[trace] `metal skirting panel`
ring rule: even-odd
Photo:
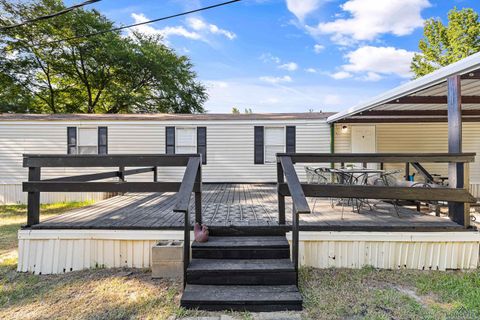
[[[300,240],[300,260],[302,264],[318,268],[361,268],[367,266],[385,269],[407,269],[430,270],[466,269],[476,269],[479,265],[480,236],[478,232],[448,233],[435,233],[421,237],[426,233],[420,233],[414,238],[409,238],[406,234],[399,236],[386,233],[377,233],[366,236],[361,233],[352,233],[348,236],[339,233],[330,237],[322,234],[317,241],[314,234],[307,239]]]
[[[149,268],[151,264],[151,248],[160,240],[174,240],[183,239],[182,232],[172,231],[104,231],[74,230],[37,230],[33,231],[21,230],[19,234],[18,262],[17,271],[22,272],[31,272],[37,274],[55,274],[92,268],[109,268],[120,267]]]
[[[480,198],[480,184],[470,184],[470,188],[469,191],[474,197],[479,198]]]
[[[88,192],[77,192],[71,193],[67,192],[61,193],[50,193],[46,192],[41,194],[41,203],[56,203],[60,202],[81,201],[98,201],[109,198],[114,195],[110,193]],[[27,200],[27,193],[22,191],[22,184],[0,184],[0,205],[19,204],[26,204]]]
[[[320,268],[361,268],[365,266],[372,266],[376,268],[395,269],[445,270],[450,269],[476,269],[479,265],[480,234],[476,232],[427,232],[423,233],[362,232],[300,232],[300,261],[302,265]],[[151,248],[158,240],[183,240],[183,231],[124,230],[21,230],[18,235],[19,245],[18,271],[39,274],[61,273],[91,268],[106,267],[123,267],[148,268],[151,264]]]

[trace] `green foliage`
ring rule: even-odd
[[[419,43],[419,48],[421,52],[414,55],[411,65],[411,69],[417,78],[432,72],[437,69],[462,59],[480,51],[480,23],[478,14],[473,9],[467,8],[460,10],[455,8],[448,13],[448,25],[444,25],[439,19],[430,19],[425,22],[424,31],[424,37]]]
[[[119,31],[109,32],[86,38],[73,39],[61,42],[57,40],[98,32],[105,32],[113,27],[113,22],[94,10],[78,9],[61,16],[8,30],[0,31],[0,86],[8,89],[0,95],[0,109],[4,112],[63,113],[134,113],[155,112],[186,113],[204,112],[203,105],[207,98],[206,89],[197,79],[191,62],[188,57],[179,55],[165,45],[157,34],[152,36],[133,32],[126,35]],[[6,0],[0,0],[0,25],[8,25],[34,17],[62,10],[65,6],[61,0],[39,0],[31,2],[17,2],[13,4]]]
[[[232,107],[231,113],[234,114],[241,114],[241,111],[236,107]],[[244,111],[245,114],[252,114],[253,112],[254,111],[250,108],[245,108]]]

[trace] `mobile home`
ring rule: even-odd
[[[22,154],[164,154],[201,153],[203,157],[203,181],[208,182],[274,182],[276,178],[276,166],[275,153],[280,152],[330,152],[330,130],[326,120],[332,113],[312,113],[290,114],[159,114],[155,115],[129,114],[104,115],[98,114],[57,114],[51,115],[29,114],[0,114],[0,204],[26,203],[26,194],[22,192],[21,183],[27,179],[27,170],[22,167]],[[42,203],[75,200],[97,200],[105,198],[107,193],[42,193]],[[164,181],[176,181],[182,177],[183,169],[172,169],[158,171],[158,179]],[[78,169],[54,169],[46,170],[41,174],[46,178],[78,174]],[[132,181],[141,181],[149,178],[148,174],[131,176]]]

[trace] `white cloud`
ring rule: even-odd
[[[227,87],[223,87],[216,86],[208,87],[209,98],[204,107],[210,112],[230,112],[233,105],[241,110],[245,108],[252,108],[253,112],[306,112],[310,109],[317,111],[321,110],[326,111],[339,111],[344,108],[355,104],[379,93],[382,89],[360,82],[353,89],[350,85],[344,86],[337,82],[325,85],[314,84],[310,83],[309,85],[293,82],[287,86],[281,85],[272,85],[258,81],[254,78],[238,78],[234,79],[222,79],[222,82],[228,83]]]
[[[307,68],[306,67],[305,72],[310,73],[317,73],[317,70],[314,68]]]
[[[292,82],[292,78],[289,76],[278,77],[268,76],[263,76],[259,78],[261,81],[273,84],[285,83]]]
[[[274,56],[270,53],[264,53],[260,56],[260,60],[261,60],[266,63],[271,62],[278,64],[281,62],[281,59],[275,56]]]
[[[278,66],[279,69],[281,69],[289,71],[294,71],[298,69],[298,65],[294,62],[290,62]]]
[[[324,98],[324,103],[327,105],[339,105],[343,102],[342,101],[340,97],[340,96],[332,94],[327,94]]]
[[[344,71],[340,71],[329,75],[332,77],[332,78],[338,80],[350,78],[353,76],[351,73]]]
[[[166,40],[171,36],[180,36],[191,39],[195,40],[199,40],[203,37],[201,35],[193,31],[189,31],[182,26],[177,26],[171,27],[169,26],[161,29],[157,29],[149,25],[140,25],[142,26],[137,26],[131,29],[139,32],[150,35],[160,35]],[[149,20],[144,14],[140,14],[132,13],[132,17],[135,23],[145,22]]]
[[[208,80],[210,81],[205,81],[205,84],[209,87],[223,88],[223,89],[228,87],[228,83],[224,81],[212,80]]]
[[[268,97],[265,99],[260,101],[261,104],[277,104],[281,101],[277,98],[273,97]]]
[[[313,48],[314,48],[314,52],[318,54],[319,53],[325,49],[325,46],[319,44],[315,44]]]
[[[216,25],[207,23],[203,20],[199,18],[187,18],[187,23],[192,29],[196,31],[200,31],[209,32],[213,34],[222,35],[231,40],[235,39],[236,38],[236,34],[230,31],[223,29],[220,28]]]
[[[143,25],[132,28],[134,30],[145,34],[154,35],[161,35],[167,42],[169,37],[176,36],[184,37],[189,39],[207,41],[208,34],[221,35],[231,40],[235,39],[236,37],[235,33],[220,28],[214,24],[210,24],[199,18],[190,18],[186,20],[188,28],[181,26],[169,26],[159,29],[156,28],[150,25]],[[138,14],[133,12],[131,15],[135,23],[141,23],[150,20],[142,13]]]
[[[390,0],[386,1],[370,0],[350,0],[341,5],[342,10],[351,16],[348,18],[339,18],[331,22],[319,23],[315,28],[307,27],[314,34],[332,34],[331,40],[342,45],[347,45],[354,41],[370,40],[375,40],[379,35],[388,33],[400,36],[411,34],[417,28],[423,26],[423,19],[420,12],[431,5],[428,0]]]
[[[392,74],[397,75],[401,77],[408,78],[412,76],[410,69],[410,65],[414,52],[409,51],[392,47],[382,47],[364,46],[346,54],[348,64],[342,66],[343,71],[353,73],[366,73],[366,80],[374,81],[379,80],[381,74],[391,75]]]
[[[260,60],[264,62],[265,63],[270,63],[277,64],[279,69],[290,71],[296,71],[298,68],[298,64],[294,62],[290,62],[282,63],[282,61],[279,57],[275,56],[270,53],[264,53],[260,56]]]
[[[156,31],[160,34],[166,39],[172,36],[179,36],[195,40],[199,40],[203,37],[196,32],[192,32],[187,30],[182,26],[178,26],[170,27],[168,26],[164,28]]]
[[[367,72],[367,73],[363,78],[363,80],[368,81],[378,81],[382,79],[383,77],[377,73],[373,72]]]
[[[289,11],[293,13],[300,21],[303,21],[306,16],[317,9],[318,9],[322,1],[320,0],[286,0],[287,7]]]

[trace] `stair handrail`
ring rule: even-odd
[[[201,157],[190,157],[188,161],[184,175],[177,195],[177,199],[173,211],[176,212],[180,212],[184,213],[184,237],[183,268],[183,286],[186,287],[186,275],[188,266],[190,262],[190,233],[191,227],[189,214],[191,193],[195,191],[195,222],[201,224],[202,220],[201,215],[201,193],[202,179],[201,170],[202,162]]]
[[[292,200],[292,260],[297,276],[297,285],[298,283],[299,253],[299,214],[309,214],[311,211],[307,201],[301,184],[293,164],[291,157],[286,155],[277,156],[278,163],[277,168],[278,187],[282,183],[285,178]],[[283,221],[285,214],[285,209],[284,196],[281,200],[279,195],[279,224],[282,213],[280,208],[283,207]]]

